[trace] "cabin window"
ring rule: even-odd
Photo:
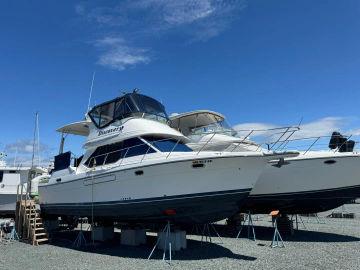
[[[96,126],[99,126],[100,122],[100,118],[101,114],[100,115],[101,109],[101,107],[97,107],[93,109],[90,114],[92,120]]]
[[[127,117],[131,116],[133,114],[135,115],[139,110],[128,98],[123,98],[125,99],[121,99],[116,102],[115,107],[114,119],[116,119],[120,120]]]
[[[2,171],[0,171],[0,184],[3,180],[3,176],[4,172]]]
[[[14,170],[12,170],[8,171],[9,174],[13,174],[18,173]]]
[[[152,136],[143,136],[145,137],[141,137],[150,143],[160,151],[163,152],[190,152],[193,150],[181,142],[174,139],[164,139]]]
[[[198,127],[190,128],[190,135],[194,135],[211,134],[217,132],[215,133],[223,134],[227,134],[231,136],[235,136],[236,135],[236,131],[233,130],[225,120],[220,120],[216,122],[215,121],[219,118],[214,116],[215,118],[213,123],[208,124],[203,126]]]
[[[100,112],[101,115],[100,122],[99,126],[105,126],[111,122],[112,122],[113,118],[114,110],[114,102],[112,102],[102,106]]]
[[[131,139],[125,140],[121,142],[106,145],[98,147],[94,152],[87,160],[84,164],[89,167],[93,167],[95,161],[97,166],[114,163],[123,158],[127,158],[146,154],[147,153],[152,153],[157,152],[138,138],[133,138]]]

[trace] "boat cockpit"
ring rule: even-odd
[[[133,93],[129,93],[122,96],[93,107],[91,111],[88,114],[90,118],[94,124],[97,128],[101,129],[107,126],[116,121],[131,117],[140,117],[158,121],[168,123],[169,119],[167,115],[164,107],[161,103],[156,100],[152,98],[138,93],[134,91]]]

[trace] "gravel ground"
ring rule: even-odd
[[[303,224],[299,223],[299,230],[292,236],[284,236],[286,248],[270,248],[273,230],[268,216],[254,216],[257,239],[256,243],[245,238],[235,239],[221,224],[217,227],[223,239],[212,237],[213,243],[201,243],[199,235],[188,235],[188,248],[174,254],[171,265],[162,261],[162,251],[156,251],[152,260],[148,261],[147,257],[155,240],[154,236],[148,234],[148,242],[147,246],[134,247],[120,246],[119,234],[112,243],[102,244],[97,244],[84,250],[77,250],[72,248],[72,242],[77,235],[73,232],[65,232],[57,234],[53,243],[34,247],[26,243],[16,242],[5,244],[0,243],[0,269],[152,269],[166,269],[170,268],[179,269],[229,269],[233,268],[256,269],[360,269],[360,215],[355,219],[344,219],[322,218],[323,214],[320,219],[303,217]],[[345,210],[360,213],[360,204],[356,205],[347,205]]]

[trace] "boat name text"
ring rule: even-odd
[[[112,128],[105,130],[101,130],[98,132],[98,136],[100,136],[108,134],[115,132],[121,132],[123,130],[124,126],[120,126],[118,127]]]

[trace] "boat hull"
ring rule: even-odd
[[[243,212],[247,212],[267,214],[274,210],[280,210],[281,213],[290,214],[315,213],[330,210],[340,206],[349,201],[360,197],[360,157],[356,155],[343,156],[339,155],[309,158],[296,158],[285,160],[289,162],[281,167],[273,166],[276,164],[269,164],[265,169],[247,199],[241,210]]]
[[[9,215],[15,215],[16,201],[17,194],[11,194],[1,193],[0,196],[0,216]]]
[[[168,220],[181,224],[205,223],[220,220],[230,216],[238,212],[261,173],[266,161],[260,157],[233,157],[202,158],[194,160],[184,160],[140,166],[124,169],[115,168],[112,172],[100,173],[92,176],[88,175],[82,179],[79,175],[76,179],[60,183],[39,186],[39,194],[42,213],[47,216],[82,216],[93,217],[97,220],[113,220],[132,223],[154,223]]]
[[[224,219],[236,213],[241,205],[249,195],[250,189],[245,190],[241,190],[221,192],[193,194],[178,196],[152,198],[147,200],[135,200],[130,202],[118,201],[105,202],[90,204],[92,203],[51,205],[41,205],[42,212],[46,215],[59,216],[84,216],[91,218],[93,212],[94,220],[106,220],[119,221],[129,223],[152,223],[170,221],[176,222],[177,224],[202,223],[207,223]]]

